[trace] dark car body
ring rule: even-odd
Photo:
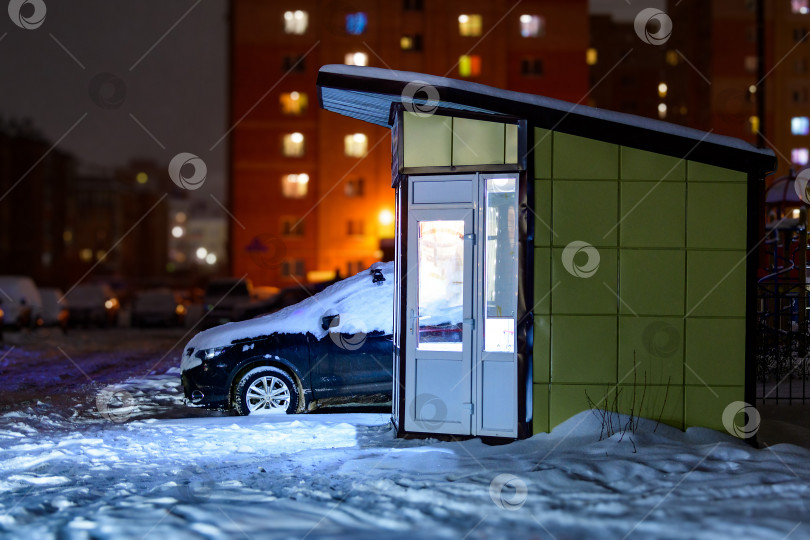
[[[230,408],[235,384],[245,373],[258,366],[274,366],[292,374],[304,400],[304,411],[316,403],[355,401],[384,401],[392,399],[393,337],[380,332],[372,332],[358,339],[356,335],[329,333],[321,340],[310,334],[274,334],[249,340],[239,340],[224,348],[220,354],[182,373],[182,382],[186,398],[193,404],[219,408]],[[184,356],[196,355],[202,352],[186,349]]]

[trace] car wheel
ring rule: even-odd
[[[278,368],[267,366],[262,366],[251,370],[241,377],[235,388],[235,408],[240,415],[245,415],[262,412],[274,412],[297,413],[299,406],[299,396],[298,387],[286,373]]]

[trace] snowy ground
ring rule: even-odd
[[[643,422],[632,444],[629,436],[599,441],[600,424],[592,414],[584,412],[549,434],[503,446],[487,446],[477,440],[455,443],[396,439],[384,413],[235,417],[183,407],[178,381],[180,331],[115,332],[105,334],[89,332],[63,337],[57,334],[6,336],[17,346],[0,348],[0,537],[5,538],[380,538],[482,538],[505,537],[570,538],[801,538],[810,536],[810,450],[783,444],[759,450],[721,433],[700,429],[681,431]]]

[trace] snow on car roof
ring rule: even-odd
[[[330,330],[351,334],[381,331],[389,334],[393,332],[394,262],[374,263],[371,268],[334,284],[309,298],[271,314],[249,320],[229,323],[206,330],[196,335],[187,346],[196,350],[225,346],[235,341],[257,338],[275,333],[286,334],[310,333],[320,340],[328,334],[322,327],[322,317],[329,315],[340,315],[339,321]],[[382,270],[385,281],[374,284],[371,270]]]

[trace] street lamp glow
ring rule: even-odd
[[[174,238],[180,238],[184,235],[184,231],[182,227],[178,226],[174,226],[172,229],[171,233]]]
[[[465,14],[461,14],[458,18],[459,23],[466,24],[469,20],[469,16]]]
[[[208,254],[208,253],[207,249],[203,247],[199,247],[196,251],[196,255],[198,259],[205,259]]]
[[[303,134],[299,132],[295,132],[290,135],[290,140],[294,143],[299,144],[303,142],[304,138]]]
[[[217,259],[216,255],[213,253],[208,253],[205,258],[206,263],[210,265],[212,265],[216,263]]]
[[[658,93],[661,98],[666,97],[668,90],[668,86],[666,83],[662,82],[658,84]]]
[[[379,214],[378,218],[381,225],[386,226],[390,225],[394,220],[394,216],[391,211],[387,209],[383,209]]]

